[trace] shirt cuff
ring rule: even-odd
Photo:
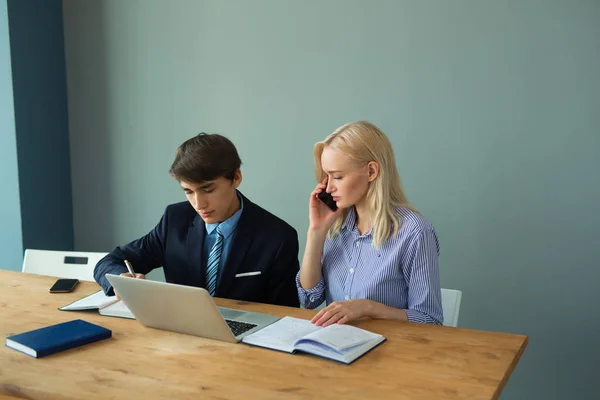
[[[408,319],[409,322],[420,323],[430,324],[435,325],[441,325],[441,323],[428,315],[416,310],[412,309],[406,309],[404,310],[407,315]]]
[[[300,271],[296,276],[296,284],[301,305],[308,309],[312,309],[320,305],[324,301],[325,283],[323,278],[319,281],[315,287],[310,289],[305,289],[301,286],[300,281]]]

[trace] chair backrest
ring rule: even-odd
[[[457,327],[460,307],[461,304],[462,292],[458,290],[446,289],[441,289],[442,295],[442,305],[444,317],[444,325],[447,326]]]
[[[99,260],[109,253],[91,252],[82,252],[60,251],[26,249],[22,268],[22,272],[45,275],[54,276],[61,278],[67,278],[78,279],[88,281],[94,281],[93,274],[94,268]]]

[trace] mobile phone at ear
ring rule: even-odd
[[[50,293],[67,293],[73,291],[76,286],[79,282],[79,280],[77,279],[58,279],[50,289]]]
[[[333,199],[332,195],[324,190],[322,190],[317,196],[324,204],[334,212],[337,211],[338,208],[336,203]]]

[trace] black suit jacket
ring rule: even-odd
[[[227,257],[219,276],[215,296],[226,298],[289,306],[299,306],[295,277],[299,270],[298,253],[299,249],[297,231],[283,221],[242,196],[244,208],[233,236]],[[205,223],[188,202],[183,202],[168,206],[157,226],[145,236],[126,245],[118,247],[101,260],[95,267],[94,276],[107,295],[115,294],[104,274],[119,274],[127,271],[123,261],[127,259],[131,262],[136,273],[146,274],[152,270],[162,266],[167,282],[205,288],[206,264],[207,255],[204,255]],[[236,277],[237,274],[260,271],[259,275]]]

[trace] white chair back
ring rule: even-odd
[[[458,290],[446,289],[441,289],[442,295],[442,305],[444,316],[444,325],[447,326],[457,327],[460,307],[461,304],[462,292]]]
[[[55,251],[47,250],[26,249],[22,268],[22,272],[45,275],[54,276],[61,278],[67,278],[78,279],[86,281],[94,281],[93,272],[95,266],[99,260],[109,253],[90,252]]]

